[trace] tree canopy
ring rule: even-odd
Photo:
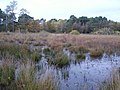
[[[53,33],[69,33],[73,30],[76,30],[81,33],[90,33],[102,30],[105,31],[111,30],[114,31],[119,31],[120,33],[120,22],[116,22],[109,20],[105,17],[100,16],[96,17],[92,17],[88,18],[87,16],[76,17],[75,15],[71,15],[69,19],[56,19],[54,18],[47,21],[47,20],[43,18],[35,20],[34,17],[30,16],[28,11],[24,8],[21,9],[18,15],[20,16],[16,17],[16,13],[15,11],[17,8],[17,1],[13,0],[9,5],[7,5],[5,10],[4,12],[1,8],[0,11],[0,31],[11,31],[20,30],[32,32],[38,32],[44,30]]]

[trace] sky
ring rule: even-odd
[[[103,16],[104,18],[104,16],[111,20],[118,21],[120,22],[120,0],[15,0],[18,2],[18,6],[16,7],[18,7],[16,12],[18,13],[21,8],[23,8],[27,9],[30,13],[29,15],[35,18],[35,19],[39,19],[44,18],[48,20],[53,19],[51,18],[62,19],[68,19],[71,15],[75,15],[77,17],[85,16],[90,17]],[[0,7],[3,11],[5,9],[8,4],[9,6],[11,0],[0,0]]]

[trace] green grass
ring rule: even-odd
[[[0,57],[3,58],[8,57],[8,55],[12,57],[16,60],[20,60],[18,59],[23,60],[31,59],[35,62],[37,62],[42,59],[40,58],[42,57],[40,53],[40,52],[37,51],[31,52],[29,48],[27,47],[29,46],[23,45],[18,45],[11,43],[0,43]]]
[[[11,43],[0,43],[0,51],[1,57],[6,57],[7,54],[11,55],[9,56],[13,56],[16,58],[14,59],[19,59],[23,58],[24,59],[29,57],[31,52],[30,51],[27,46],[23,45],[19,46]]]
[[[82,54],[78,53],[77,55],[76,53],[76,58],[79,59],[85,59],[85,54]]]
[[[57,53],[53,55],[55,56],[48,56],[48,63],[51,65],[55,65],[56,67],[60,67],[61,68],[67,65],[69,65],[70,61],[69,61],[68,57],[61,52],[57,52]]]
[[[70,64],[68,63],[70,62],[67,56],[62,53],[57,53],[55,57],[55,61],[54,59],[53,64],[57,66],[58,67],[62,67]]]
[[[39,62],[41,59],[42,55],[36,52],[33,52],[32,55],[32,60],[35,62]]]
[[[13,65],[9,65],[6,61],[6,64],[5,62],[1,68],[0,66],[0,86],[8,86],[14,81],[15,73],[15,67]]]

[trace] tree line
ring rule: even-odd
[[[28,11],[27,10],[23,8],[20,10],[18,18],[17,19],[15,11],[17,8],[17,1],[14,1],[14,0],[8,5],[7,5],[5,10],[0,9],[0,31],[6,32],[8,31],[13,32],[17,31],[24,32],[39,32],[43,30],[48,31],[46,32],[57,33],[68,33],[72,31],[72,30],[76,30],[81,33],[90,33],[98,31],[104,29],[115,31],[119,31],[120,33],[120,22],[116,22],[109,20],[105,17],[100,16],[98,17],[93,17],[89,18],[85,16],[77,17],[73,15],[71,15],[69,19],[54,19],[56,18],[47,21],[47,20],[43,18],[35,20],[34,17],[30,16]]]

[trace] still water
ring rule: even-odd
[[[39,70],[38,68],[37,77],[38,78],[42,75],[47,75],[49,71],[50,75],[54,75],[54,78],[59,81],[60,90],[97,90],[97,88],[101,85],[107,80],[108,80],[112,77],[112,73],[113,69],[118,68],[120,68],[120,56],[116,55],[117,54],[111,55],[109,56],[104,53],[102,57],[100,58],[95,59],[91,58],[89,53],[86,53],[86,59],[80,62],[76,62],[75,54],[68,51],[70,50],[66,49],[63,49],[63,53],[67,55],[71,62],[70,65],[67,66],[62,68],[57,68],[54,66],[49,66],[46,59],[44,54],[43,52],[44,48],[48,48],[47,47],[43,47],[42,50],[42,58],[38,64],[35,65],[39,68],[41,69]]]

